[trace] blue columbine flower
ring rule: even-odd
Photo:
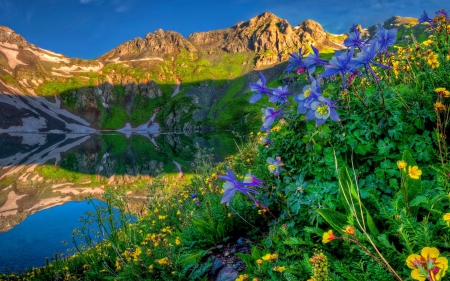
[[[295,97],[294,96],[294,101],[298,102],[299,104],[297,111],[297,114],[305,114],[309,109],[310,105],[313,101],[317,100],[320,95],[321,97],[320,90],[318,83],[314,78],[310,77],[312,81],[311,85],[307,85],[303,88],[302,93]]]
[[[280,173],[280,167],[284,165],[281,161],[281,159],[280,157],[276,157],[275,159],[271,157],[268,157],[267,160],[266,160],[269,165],[268,166],[269,171],[274,174],[274,175],[278,177]]]
[[[272,94],[269,89],[267,89],[265,85],[266,83],[266,79],[262,73],[260,71],[260,79],[256,82],[258,83],[252,83],[249,85],[251,90],[251,91],[255,91],[255,92],[250,99],[249,103],[254,103],[258,101],[262,98],[263,94],[267,94],[270,97]]]
[[[360,37],[361,33],[356,27],[353,23],[352,31],[353,30],[344,41],[343,44],[347,47],[351,48],[352,47],[356,47],[360,49],[361,50],[364,45],[366,41],[361,39]]]
[[[342,87],[343,89],[347,88],[345,75],[351,71],[351,69],[349,65],[349,63],[352,59],[353,58],[354,48],[352,47],[346,52],[341,52],[337,50],[335,51],[335,55],[329,62],[331,66],[326,68],[326,69],[320,76],[325,78],[328,77],[338,74],[342,77]]]
[[[269,88],[273,91],[272,94],[269,99],[272,102],[278,104],[282,104],[286,102],[287,102],[287,97],[293,94],[291,93],[289,93],[288,90],[288,86],[281,87],[281,86],[277,88]]]
[[[224,192],[221,199],[221,203],[225,203],[228,207],[236,192],[240,192],[249,198],[257,204],[258,204],[257,200],[250,194],[258,194],[257,191],[246,187],[256,187],[261,186],[261,181],[256,178],[250,182],[242,182],[238,181],[233,173],[226,167],[226,175],[217,176],[218,178],[226,181],[223,186],[224,188]]]
[[[376,55],[379,48],[378,46],[378,42],[374,42],[372,45],[368,45],[364,46],[362,52],[357,54],[357,57],[351,60],[348,64],[348,66],[352,69],[356,69],[361,67],[364,66],[366,71],[370,72],[375,81],[378,81],[378,78],[374,72],[371,66],[372,64],[382,68],[388,68],[388,67],[378,63],[373,60]]]
[[[433,19],[429,18],[425,10],[424,9],[423,13],[418,20],[418,24],[420,24],[426,22],[430,24],[433,23]]]
[[[389,30],[384,29],[382,25],[380,24],[379,24],[377,29],[376,34],[377,37],[371,40],[372,45],[376,42],[379,46],[380,50],[378,50],[382,53],[386,51],[388,47],[390,47],[394,45],[396,41],[396,35],[398,31],[398,28],[393,28]]]
[[[310,109],[305,116],[305,120],[316,120],[316,126],[324,124],[329,117],[334,121],[339,122],[340,120],[335,108],[338,108],[334,104],[339,101],[332,101],[328,98],[321,96],[315,101],[311,104]]]
[[[264,131],[269,131],[274,121],[279,118],[283,115],[283,113],[282,109],[278,110],[274,110],[273,108],[269,107],[265,108],[267,109],[262,109],[263,115],[263,124],[261,130]]]
[[[263,188],[265,188],[264,184],[263,186],[263,181],[258,179],[257,177],[249,172],[245,175],[243,183],[250,183],[254,185],[252,186],[257,186]]]
[[[328,62],[329,61],[320,58],[318,49],[311,45],[312,51],[313,49],[313,54],[309,54],[308,57],[304,58],[303,61],[303,62],[307,69],[310,75],[315,72],[317,66],[323,66],[327,64]]]
[[[290,58],[288,59],[289,64],[286,69],[285,71],[288,72],[290,72],[296,67],[299,69],[297,70],[304,69],[305,66],[302,60],[302,56],[303,56],[302,52],[302,48],[299,48],[299,50],[298,54],[294,53],[289,53]]]

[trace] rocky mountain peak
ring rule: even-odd
[[[4,26],[0,26],[0,42],[5,43],[14,44],[18,46],[19,47],[25,47],[29,46],[29,43],[20,35],[14,32],[11,28]]]
[[[144,39],[138,37],[132,40],[125,42],[106,54],[99,58],[101,60],[116,60],[120,61],[131,60],[138,60],[151,57],[162,59],[169,54],[178,54],[183,48],[191,52],[195,52],[196,48],[186,39],[179,33],[174,31],[165,31],[161,29],[158,29],[152,33],[151,32],[146,35]]]
[[[390,18],[383,23],[383,27],[388,29],[404,25],[414,25],[418,24],[418,19],[414,18],[397,16],[394,16]]]
[[[299,33],[302,40],[302,41],[306,41],[310,40],[310,38],[316,42],[320,42],[326,39],[326,33],[323,28],[318,22],[309,19],[300,23],[298,26]]]

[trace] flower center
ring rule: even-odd
[[[326,105],[322,105],[317,108],[317,112],[322,115],[324,115],[328,114],[328,106]]]
[[[311,89],[308,89],[304,91],[304,97],[307,98],[311,95]]]

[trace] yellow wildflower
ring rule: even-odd
[[[265,255],[262,257],[262,260],[266,261],[270,261],[271,259],[271,254],[269,253]]]
[[[330,231],[324,233],[323,235],[323,239],[322,241],[324,244],[329,242],[335,239],[336,237],[334,235],[332,230],[328,230]]]
[[[167,258],[169,257],[167,257],[160,259],[156,260],[157,263],[161,265],[169,265],[170,263],[169,259]]]
[[[258,259],[257,261],[256,259],[256,264],[260,265],[263,264],[263,260],[262,259]]]
[[[276,266],[272,269],[274,270],[272,271],[281,272],[285,271],[285,267],[283,266]]]
[[[448,260],[443,257],[439,257],[439,249],[432,247],[424,247],[421,252],[421,255],[415,254],[410,255],[406,260],[406,263],[409,268],[413,269],[411,273],[411,277],[416,280],[423,281],[428,280],[441,280],[445,273],[448,268]]]
[[[177,237],[175,241],[176,246],[177,245],[180,245],[181,243],[181,241],[179,237]]]
[[[408,164],[404,161],[402,160],[398,160],[400,161],[397,161],[397,165],[400,170],[403,170],[407,165]]]
[[[440,102],[436,102],[434,105],[434,110],[437,112],[444,111],[446,110],[446,106],[442,103]]]
[[[419,179],[420,175],[421,177],[422,171],[417,167],[419,166],[412,166],[414,167],[409,166],[408,169],[408,175],[413,179]]]
[[[246,274],[242,274],[238,276],[239,277],[234,280],[236,281],[243,281],[248,279],[248,275]]]
[[[443,220],[446,222],[447,226],[450,226],[450,213],[445,213],[443,216]]]
[[[427,60],[427,64],[431,66],[433,68],[439,67],[439,63],[437,59],[438,59],[438,54],[436,54],[432,52],[428,55]]]
[[[438,94],[445,98],[446,98],[450,97],[450,90],[449,92],[446,88],[440,87],[441,88],[436,88],[434,91]]]
[[[431,40],[427,40],[421,43],[424,44],[422,45],[428,46],[432,44],[434,42]]]

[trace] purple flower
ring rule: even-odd
[[[250,173],[247,173],[244,179],[243,183],[250,183],[255,185],[253,186],[259,186],[257,187],[265,188],[264,184],[263,186],[263,181],[258,179],[258,178],[249,172]]]
[[[375,81],[378,81],[378,78],[374,72],[371,66],[372,64],[382,68],[388,68],[388,67],[381,64],[377,63],[373,60],[375,56],[377,53],[378,48],[378,44],[379,43],[375,42],[371,45],[368,45],[364,46],[362,52],[357,54],[357,57],[351,60],[348,65],[352,70],[364,66],[366,71],[369,71]]]
[[[342,88],[345,89],[346,87],[346,83],[345,74],[351,71],[351,69],[349,65],[349,63],[352,59],[353,58],[354,48],[350,48],[347,52],[341,52],[336,50],[335,52],[335,56],[329,62],[331,66],[326,68],[326,69],[320,76],[325,78],[331,76],[332,76],[338,73],[342,78]]]
[[[270,130],[271,127],[274,121],[279,118],[283,115],[282,109],[278,110],[274,110],[273,108],[269,107],[265,108],[267,109],[262,109],[263,113],[263,124],[261,130]]]
[[[385,30],[381,24],[379,24],[377,29],[376,34],[377,37],[371,40],[372,45],[376,42],[379,46],[380,50],[378,51],[382,52],[386,51],[388,47],[390,47],[394,45],[396,41],[396,37],[398,29],[399,28],[393,28],[389,30]]]
[[[284,165],[281,161],[281,159],[280,157],[276,157],[275,159],[271,157],[268,157],[267,160],[266,160],[269,165],[268,166],[269,171],[274,174],[274,175],[278,177],[280,173],[280,167]]]
[[[299,50],[298,54],[294,53],[289,53],[290,58],[289,59],[289,64],[286,69],[285,71],[287,72],[291,72],[296,66],[298,69],[297,74],[300,69],[304,69],[305,66],[302,60],[302,56],[303,56],[302,52],[302,48],[299,48]]]
[[[421,16],[418,20],[418,24],[420,24],[424,22],[431,23],[429,24],[433,23],[433,20],[430,18],[428,16],[425,10],[424,10],[422,15]]]
[[[265,85],[266,83],[266,79],[260,71],[260,79],[256,82],[258,83],[252,83],[249,85],[251,90],[255,92],[250,99],[249,103],[254,103],[258,101],[262,98],[263,94],[267,94],[270,97],[272,93],[267,89]]]
[[[309,54],[308,57],[304,58],[303,61],[303,62],[307,69],[310,75],[315,72],[317,66],[323,66],[327,64],[328,62],[329,61],[320,58],[319,55],[318,49],[317,49],[312,45],[311,44],[312,51],[313,49],[314,54]]]
[[[314,101],[311,105],[310,109],[305,116],[305,120],[316,120],[316,126],[324,124],[329,117],[336,122],[340,121],[339,117],[336,111],[337,106],[333,105],[339,101],[332,101],[328,98],[320,96],[317,101]]]
[[[288,90],[288,86],[281,87],[281,86],[277,88],[269,88],[274,91],[273,92],[269,99],[271,102],[281,104],[287,102],[287,97],[293,94],[291,93],[289,93]]]
[[[240,192],[252,200],[257,204],[258,204],[257,200],[250,193],[257,194],[259,193],[257,191],[246,187],[254,187],[261,186],[262,182],[256,178],[250,182],[242,182],[238,181],[233,173],[226,167],[227,174],[225,175],[218,176],[218,178],[226,181],[223,186],[224,188],[224,192],[221,199],[221,203],[226,203],[227,206],[229,206],[230,202],[236,193],[236,192]]]
[[[297,111],[298,114],[302,114],[306,113],[309,109],[310,105],[313,101],[317,100],[320,95],[321,97],[320,90],[320,89],[317,82],[314,78],[310,78],[312,79],[312,81],[311,85],[306,85],[303,89],[302,93],[295,97],[294,96],[294,101],[298,102],[299,104]]]
[[[440,16],[444,17],[448,22],[450,19],[448,12],[447,13],[444,9],[440,9],[442,10],[439,10],[435,12],[436,16]]]
[[[352,47],[356,47],[360,49],[361,50],[364,45],[364,44],[366,41],[361,39],[360,36],[361,32],[357,29],[355,25],[353,25],[352,30],[353,30],[344,41],[343,44],[347,47],[351,48]]]

